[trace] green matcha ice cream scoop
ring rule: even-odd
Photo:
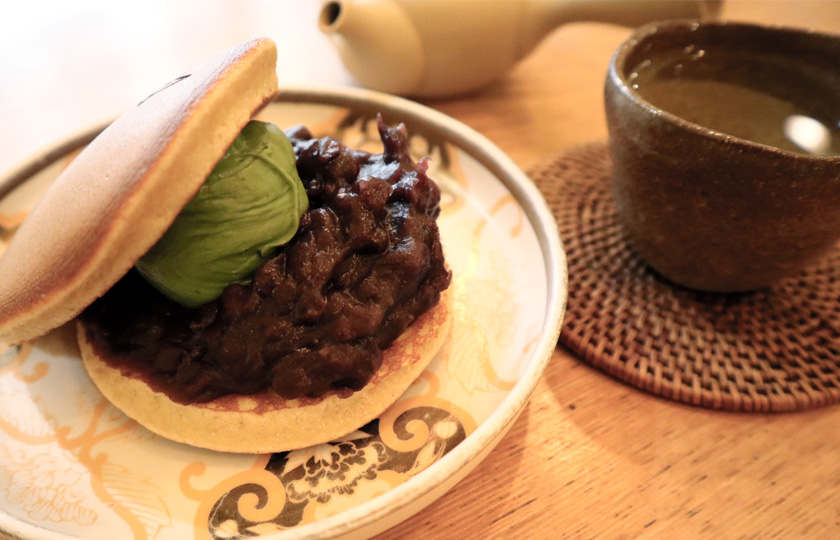
[[[307,208],[308,203],[304,187],[298,175],[292,146],[285,134],[272,124],[252,120],[240,133],[194,197],[190,200],[164,235],[136,265],[139,272],[154,286],[169,298],[188,307],[195,307],[217,298],[226,286],[233,283],[247,283],[261,264],[277,252],[277,248],[288,242],[297,230],[300,217]]]

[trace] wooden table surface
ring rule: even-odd
[[[840,406],[798,414],[761,415],[715,412],[681,405],[642,393],[595,370],[558,347],[544,377],[518,421],[490,456],[448,494],[380,538],[774,538],[840,538]],[[245,39],[264,34],[296,53],[280,54],[280,83],[355,85],[329,44],[316,30],[318,3],[277,0],[209,1],[200,4],[148,0],[139,8],[112,2],[19,3],[7,8],[0,24],[0,171],[7,171],[28,156],[83,129],[106,120],[210,54]],[[476,94],[463,98],[425,102],[485,134],[525,170],[551,155],[578,144],[607,138],[601,90],[609,57],[630,30],[601,24],[577,23],[560,27],[507,77]],[[728,1],[723,18],[815,28],[840,33],[840,2]]]

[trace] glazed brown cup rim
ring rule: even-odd
[[[840,42],[840,35],[792,27],[764,25],[746,23],[685,20],[670,20],[646,24],[638,28],[617,48],[610,61],[608,71],[608,80],[623,94],[650,114],[658,115],[665,121],[675,126],[724,143],[739,145],[746,150],[761,152],[769,152],[791,158],[822,163],[840,163],[840,156],[808,154],[790,151],[723,133],[690,121],[658,107],[645,99],[633,89],[625,75],[626,62],[629,56],[648,39],[664,32],[677,34],[694,32],[704,27],[717,27],[729,32],[753,31],[792,37],[798,36]]]

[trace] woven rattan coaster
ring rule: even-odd
[[[558,222],[569,264],[569,293],[567,313],[560,341],[585,361],[630,384],[664,397],[709,408],[757,412],[802,410],[840,402],[840,250],[819,265],[768,290],[747,294],[716,294],[696,292],[670,284],[650,270],[630,248],[618,224],[608,184],[611,166],[608,148],[602,143],[575,149],[532,170],[531,175],[548,202]]]

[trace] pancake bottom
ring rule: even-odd
[[[399,398],[428,365],[446,340],[451,324],[451,292],[444,291],[438,304],[415,321],[383,355],[382,366],[364,388],[345,397],[343,392],[332,392],[320,398],[283,399],[271,390],[251,395],[226,395],[210,402],[185,405],[174,402],[165,393],[152,389],[139,375],[112,367],[102,353],[88,337],[88,331],[78,323],[78,339],[84,365],[93,382],[111,403],[149,430],[168,439],[212,450],[242,453],[271,453],[296,449],[327,442],[352,432],[377,417]]]

